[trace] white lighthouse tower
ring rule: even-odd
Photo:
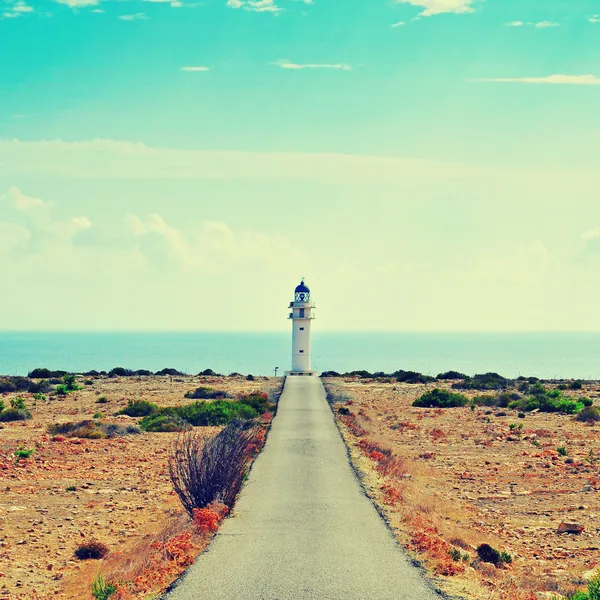
[[[303,278],[301,282],[295,289],[294,301],[290,303],[289,308],[293,311],[289,313],[289,317],[292,321],[292,370],[285,373],[287,376],[316,376],[317,372],[311,370],[311,361],[310,357],[311,343],[311,323],[314,318],[313,310],[316,306],[311,301],[310,290],[305,284]]]

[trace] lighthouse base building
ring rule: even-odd
[[[315,305],[311,300],[310,290],[303,281],[296,287],[294,295],[294,301],[290,303],[289,308],[291,311],[288,318],[292,321],[292,369],[286,372],[286,376],[318,376],[317,372],[311,369],[311,360],[310,356],[311,348],[311,323],[315,318],[314,313]]]

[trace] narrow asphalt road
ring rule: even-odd
[[[345,445],[337,429],[320,379],[313,377],[288,377],[265,449],[257,460],[235,508],[235,517],[226,520],[211,546],[190,569],[173,591],[165,596],[165,600],[430,600],[439,597],[425,582],[418,570],[413,567],[362,490],[349,464]]]

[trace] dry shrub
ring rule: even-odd
[[[81,560],[96,560],[104,558],[109,553],[109,548],[104,544],[96,540],[88,540],[79,545],[74,552],[75,557]]]
[[[262,442],[257,439],[259,429],[249,421],[233,421],[212,438],[207,440],[192,432],[186,432],[176,441],[174,450],[169,460],[169,473],[175,491],[188,514],[193,517],[194,509],[205,508],[211,503],[218,501],[231,508],[241,487],[248,464]]]

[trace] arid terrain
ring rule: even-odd
[[[399,383],[388,379],[345,378],[326,379],[340,428],[350,448],[353,460],[367,490],[404,546],[428,569],[442,590],[454,595],[469,598],[515,600],[558,597],[583,588],[600,564],[600,426],[581,422],[566,414],[536,412],[518,415],[517,410],[467,406],[456,408],[432,409],[411,407],[414,400],[433,388],[449,389],[452,382],[420,384]],[[475,549],[483,543],[511,556],[499,567],[479,560]],[[598,383],[586,382],[581,390],[564,392],[571,398],[587,396],[598,402]],[[581,533],[558,533],[561,522],[579,526]],[[482,393],[469,390],[462,393],[471,398]]]
[[[147,589],[167,583],[201,550],[209,537],[189,531],[189,522],[172,488],[166,467],[170,450],[177,433],[141,433],[105,439],[84,439],[50,435],[46,429],[52,424],[96,418],[100,423],[114,423],[124,426],[138,423],[138,418],[115,414],[131,400],[146,400],[164,407],[194,402],[184,399],[184,394],[202,385],[227,392],[232,396],[272,388],[274,383],[262,377],[250,382],[244,377],[173,377],[150,376],[146,377],[77,377],[82,388],[63,397],[50,395],[38,400],[28,393],[6,393],[0,396],[7,406],[17,396],[24,397],[32,416],[31,420],[0,423],[0,598],[21,599],[65,598],[83,600],[91,598],[91,582],[101,568],[119,574],[132,567],[139,576],[150,577],[139,564],[134,564],[140,553],[163,552],[166,561],[174,562],[172,575],[166,567],[156,582],[148,581]],[[110,553],[104,561],[79,561],[74,556],[74,549],[85,539],[96,539],[108,546]],[[30,458],[19,458],[14,454],[19,448],[34,450]],[[194,428],[208,435],[217,430],[213,427]]]

